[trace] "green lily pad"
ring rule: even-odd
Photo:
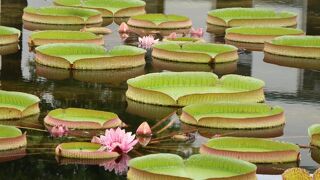
[[[311,144],[315,146],[320,147],[320,124],[314,124],[308,128],[308,134],[311,139]]]
[[[228,158],[210,155],[203,155],[199,154],[190,156],[187,160],[183,160],[180,156],[173,154],[168,154],[165,153],[161,154],[153,154],[135,158],[129,161],[129,167],[128,178],[131,179],[175,179],[226,179],[226,180],[239,178],[240,177],[251,179],[256,179],[256,166],[253,164],[244,161]]]
[[[0,112],[1,110],[0,116],[0,120],[13,119],[21,118],[29,116],[36,114],[40,112],[38,103],[39,104],[40,100],[39,98],[33,95],[25,93],[20,92],[8,91],[0,90]]]
[[[271,9],[255,8],[224,8],[222,9],[216,9],[208,12],[208,17],[207,22],[210,24],[222,26],[232,27],[237,26],[243,26],[247,25],[248,26],[257,25],[280,26],[292,26],[296,25],[296,14],[291,12],[284,11],[280,12],[277,12]]]
[[[233,46],[229,45],[220,44],[204,43],[184,43],[180,45],[176,43],[165,42],[167,43],[158,43],[153,46],[152,56],[159,59],[163,59],[171,61],[183,62],[202,63],[222,63],[226,62],[235,61],[238,59],[237,48]]]
[[[219,155],[237,158],[256,163],[278,163],[293,162],[298,161],[299,155],[299,146],[295,145],[295,144],[277,141],[267,139],[255,138],[226,137],[222,137],[220,138],[215,138],[211,139],[206,143],[202,145],[200,149],[200,153],[206,154],[210,154]]]
[[[46,117],[45,116],[44,122],[49,125],[53,126],[62,124],[69,128],[80,129],[104,129],[116,127],[121,125],[123,123],[122,122],[117,115],[111,112],[108,112],[92,110],[77,108],[68,108],[66,109],[57,109],[50,111]]]
[[[67,69],[115,69],[128,68],[140,66],[145,64],[144,55],[146,51],[143,49],[131,46],[124,45],[116,46],[111,50],[107,51],[104,47],[97,45],[93,44],[77,43],[58,43],[54,44],[49,44],[40,46],[35,48],[36,54],[36,61],[41,64],[53,67],[57,67]]]
[[[0,45],[5,45],[9,44],[16,43],[19,41],[20,34],[21,34],[20,30],[19,30],[15,28],[3,26],[0,26]]]
[[[260,103],[210,103],[208,104],[194,104],[183,108],[183,111],[181,116],[181,120],[186,123],[194,125],[201,126],[216,128],[227,128],[244,129],[261,128],[265,128],[279,126],[283,125],[285,121],[284,120],[283,109],[277,105],[273,107],[269,105]]]
[[[21,132],[21,130],[13,126],[1,125],[0,126],[0,151],[14,149],[16,149],[27,145],[26,135]]]
[[[46,44],[57,43],[91,43],[100,45],[104,45],[104,41],[103,36],[100,36],[90,32],[71,31],[57,30],[49,30],[45,31],[36,31],[32,33],[29,37],[29,44],[37,46]]]
[[[219,79],[215,74],[207,72],[165,72],[161,73],[153,73],[130,79],[127,82],[129,87],[125,95],[130,99],[144,103],[175,106],[184,106],[197,103],[216,102],[226,101],[233,102],[257,102],[264,101],[264,97],[263,92],[264,82],[255,78],[236,75],[226,75]]]
[[[144,1],[138,0],[84,0],[83,2],[80,0],[53,0],[56,5],[66,6],[79,7],[100,10],[104,18],[105,17],[129,17],[133,15],[144,14],[145,12],[144,8],[145,8],[146,3]]]

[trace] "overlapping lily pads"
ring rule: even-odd
[[[313,125],[308,128],[308,132],[309,136],[311,139],[311,145],[313,145],[319,147],[320,147],[320,124],[315,124]]]
[[[0,90],[0,120],[15,119],[21,118],[29,116],[36,114],[40,112],[39,105],[40,99],[37,97],[33,95],[25,93],[20,92],[8,91]]]
[[[104,40],[103,36],[100,36],[90,32],[71,31],[55,30],[49,30],[45,31],[37,31],[32,33],[29,37],[29,38],[28,42],[30,46],[38,46],[46,44],[59,43],[90,43],[99,45],[103,45],[104,44]]]
[[[277,106],[272,107],[272,106],[266,104],[254,103],[212,103],[210,104],[196,104],[187,106],[182,109],[181,121],[186,122],[184,123],[200,126],[216,128],[248,129],[263,128],[268,128],[283,125],[285,122],[284,113],[282,108]]]
[[[264,82],[255,78],[237,75],[227,75],[223,76],[219,79],[215,74],[207,72],[165,72],[161,73],[153,73],[141,76],[128,80],[128,89],[125,95],[130,99],[144,103],[171,106],[184,106],[197,103],[219,102],[223,101],[228,102],[260,102],[264,101],[264,91],[263,93]]]
[[[153,154],[135,158],[129,161],[129,166],[130,168],[128,174],[128,179],[141,179],[145,180],[150,179],[221,179],[228,180],[234,179],[245,180],[243,179],[251,180],[256,179],[256,166],[253,164],[244,161],[228,158],[218,156],[208,155],[203,155],[199,154],[190,156],[187,160],[183,160],[180,156],[173,154],[167,154]]]
[[[96,10],[86,9],[81,8],[61,7],[57,7],[51,6],[53,7],[42,7],[38,8],[32,7],[27,7],[24,9],[23,20],[26,21],[35,23],[52,24],[72,25],[87,24],[98,24],[103,22],[103,20],[100,12]]]
[[[270,42],[266,42],[265,44],[264,51],[268,53],[286,56],[307,58],[320,59],[320,36],[282,36],[274,39]]]
[[[18,43],[20,37],[21,31],[15,28],[3,26],[0,26],[0,45],[6,45],[14,43]]]
[[[55,5],[66,6],[77,7],[88,8],[98,10],[101,12],[103,17],[129,17],[135,15],[144,14],[145,12],[145,7],[146,3],[144,1],[138,0],[84,0],[86,1],[78,0],[54,0]]]
[[[69,69],[90,69],[94,70],[111,69],[115,69],[130,68],[140,66],[145,64],[144,56],[146,51],[143,49],[131,46],[122,45],[114,47],[112,50],[107,51],[101,46],[93,44],[71,43],[56,43],[54,44],[49,44],[40,46],[35,49],[36,53],[36,62],[43,65],[60,68]]]
[[[277,141],[265,139],[255,138],[250,138],[228,137],[222,137],[220,138],[215,138],[211,139],[206,143],[202,145],[200,149],[200,153],[205,154],[211,154],[232,157],[244,160],[255,163],[280,163],[295,162],[299,160],[299,146],[295,145],[295,144]]]
[[[192,24],[191,20],[187,17],[178,15],[171,14],[165,15],[167,14],[145,14],[141,15],[133,16],[128,20],[128,25],[134,27],[138,28],[155,29],[161,30],[168,29],[184,29],[189,28],[193,25]]]
[[[21,132],[21,130],[13,126],[0,125],[0,151],[10,150],[13,149],[17,149],[26,146],[27,144],[26,134]]]
[[[297,23],[296,17],[298,16],[295,13],[283,11],[281,12],[277,12],[271,9],[255,8],[225,8],[223,9],[216,9],[208,12],[207,24],[209,24],[227,27],[244,26],[260,26],[264,25],[269,26],[282,26],[286,27],[291,26],[295,26]]]
[[[156,58],[171,61],[181,62],[200,63],[222,63],[234,61],[238,60],[237,48],[233,46],[229,45],[216,44],[208,43],[185,43],[181,45],[174,43],[158,43],[153,46],[152,56]]]
[[[116,127],[121,126],[122,122],[116,114],[109,112],[100,111],[92,110],[77,108],[68,108],[66,109],[57,109],[50,111],[44,120],[45,123],[52,126],[59,125],[63,125],[69,128],[76,129],[104,129]]]
[[[62,143],[57,146],[55,150],[56,155],[61,157],[79,159],[108,159],[117,157],[119,154],[115,152],[99,151],[101,150],[99,150],[101,146],[102,145],[93,143],[85,142],[71,142],[67,143]]]

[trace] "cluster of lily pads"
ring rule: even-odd
[[[204,42],[202,29],[191,29],[192,23],[188,17],[177,15],[153,14],[145,14],[145,2],[137,0],[54,0],[56,6],[36,8],[27,6],[24,10],[23,21],[31,23],[69,25],[85,25],[84,31],[49,30],[33,32],[29,38],[29,45],[35,48],[35,61],[39,64],[51,67],[65,69],[90,70],[120,69],[137,67],[145,64],[145,49],[152,49],[152,56],[162,60],[189,63],[223,63],[238,60],[237,46],[242,47],[243,43],[262,44],[265,52],[277,55],[318,59],[320,58],[320,37],[304,36],[303,31],[287,27],[296,25],[296,17],[294,13],[252,8],[233,8],[213,10],[208,13],[207,26],[232,27],[225,30],[225,39],[233,45],[214,44]],[[283,126],[286,122],[283,108],[266,104],[264,93],[264,82],[255,78],[231,74],[220,77],[212,73],[204,72],[162,72],[138,76],[128,80],[127,98],[140,103],[181,108],[180,121],[192,126],[222,129],[256,129],[260,130]],[[176,178],[187,179],[256,179],[257,165],[266,164],[297,163],[300,159],[300,147],[295,144],[260,138],[238,137],[222,137],[216,136],[200,146],[199,154],[190,156],[186,161],[179,156],[172,154],[152,154],[130,160],[128,179],[172,179]],[[116,158],[131,151],[138,142],[146,147],[152,138],[152,131],[147,123],[140,124],[135,135],[147,137],[140,139],[122,129],[125,125],[115,113],[76,108],[51,110],[44,119],[44,124],[53,136],[60,137],[72,134],[77,135],[77,130],[106,130],[103,135],[92,137],[91,142],[67,142],[59,144],[55,149],[55,155],[72,159],[109,159]],[[0,120],[6,120],[23,118],[40,113],[40,99],[34,95],[18,92],[0,91]],[[103,36],[95,33],[110,32],[106,29],[88,28],[87,25],[96,25],[102,23],[104,18],[113,17],[130,18],[119,26],[119,34],[124,40],[130,37],[131,33],[149,35],[139,38],[141,48],[127,45],[116,46],[109,51],[105,50]],[[27,146],[26,134],[14,126],[0,125],[0,151],[9,151]],[[7,27],[0,27],[0,45],[18,43],[20,34],[19,30]],[[320,148],[320,123],[308,128],[312,146]],[[155,39],[154,34],[164,36],[163,40]],[[190,38],[184,35],[190,33]]]

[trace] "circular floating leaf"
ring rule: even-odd
[[[282,36],[274,39],[270,42],[266,42],[265,44],[264,51],[273,54],[281,55],[285,56],[300,57],[309,58],[320,59],[320,36]]]
[[[204,39],[199,38],[187,37],[178,37],[173,39],[171,38],[164,38],[163,41],[166,42],[173,42],[178,44],[181,45],[185,43],[189,43],[194,42],[192,43],[199,42],[205,42]]]
[[[157,29],[161,30],[162,29],[184,29],[189,28],[193,25],[192,24],[191,20],[187,17],[178,15],[170,14],[167,15],[163,14],[145,14],[141,15],[133,16],[128,20],[128,25],[136,28]]]
[[[270,9],[256,8],[226,8],[222,9],[216,9],[208,12],[208,16],[207,21],[208,24],[222,26],[226,27],[243,26],[261,26],[263,25],[268,26],[272,25],[273,26],[295,26],[297,23],[296,19],[297,15],[294,13],[284,11],[282,12],[276,12]]]
[[[320,124],[315,124],[313,125],[308,128],[308,132],[309,136],[311,139],[311,145],[313,145],[319,147],[320,147]]]
[[[173,154],[168,154],[165,153],[161,154],[153,154],[135,158],[129,161],[129,166],[130,168],[128,174],[128,179],[140,179],[144,180],[151,179],[222,179],[226,180],[237,179],[242,180],[246,179],[250,180],[256,179],[256,166],[248,162],[243,161],[230,158],[223,157],[210,155],[203,155],[199,154],[190,156],[187,160],[183,160],[180,156]]]
[[[0,120],[15,119],[21,118],[29,116],[36,114],[40,112],[39,105],[40,98],[39,100],[39,98],[33,95],[21,92],[7,91],[0,90]]]
[[[269,105],[265,104],[257,103],[211,103],[209,104],[195,104],[184,107],[181,117],[181,121],[186,122],[184,123],[200,126],[216,128],[239,129],[244,129],[267,128],[284,125],[285,121],[284,113],[282,108],[277,106],[273,107]]]
[[[59,156],[67,158],[82,159],[105,159],[114,158],[118,156],[119,156],[119,154],[115,152],[111,152],[101,151],[98,149],[102,146],[99,144],[92,143],[86,142],[71,142],[69,143],[62,143],[57,146],[55,150],[56,155]]]
[[[84,109],[76,108],[69,108],[65,109],[57,109],[50,111],[46,117],[45,116],[44,122],[49,125],[53,126],[62,124],[69,128],[78,129],[104,129],[116,127],[121,126],[122,122],[116,114],[109,112],[100,111]]]
[[[3,26],[0,26],[0,45],[6,45],[14,43],[18,43],[19,39],[21,33],[20,30],[19,30],[15,28]]]
[[[90,43],[99,45],[103,45],[104,44],[104,40],[103,36],[99,36],[93,33],[89,32],[72,31],[54,30],[48,30],[46,31],[36,31],[32,33],[29,37],[29,41],[28,42],[30,46],[38,46],[46,44],[59,43]]]
[[[35,49],[36,53],[36,62],[48,66],[61,68],[68,69],[93,69],[97,70],[104,69],[115,69],[130,68],[140,66],[145,64],[144,56],[146,51],[140,48],[124,45],[116,46],[111,50],[107,51],[101,46],[93,44],[71,43],[57,43],[53,44],[49,44],[40,46]]]
[[[0,151],[6,150],[17,149],[21,147],[26,146],[27,144],[26,134],[22,134],[21,130],[13,126],[0,125]]]
[[[218,44],[206,43],[185,43],[181,45],[174,43],[158,43],[153,46],[152,56],[159,59],[163,59],[171,61],[183,62],[200,63],[223,63],[232,61],[236,61],[238,58],[237,48],[233,46],[229,45]]]
[[[80,0],[54,0],[55,5],[68,6],[77,7],[88,8],[98,10],[101,12],[103,17],[129,17],[134,15],[145,14],[145,7],[146,3],[144,1],[138,0],[88,0],[84,1]]]
[[[299,160],[299,146],[294,144],[276,141],[266,139],[254,138],[249,138],[227,137],[222,137],[220,138],[215,138],[211,139],[206,143],[202,145],[200,149],[200,153],[205,154],[212,154],[225,156],[232,157],[244,160],[255,163],[277,163],[294,162]]]
[[[68,24],[72,25],[83,24],[97,24],[102,23],[103,20],[100,12],[95,10],[85,9],[81,8],[61,7],[42,7],[38,8],[32,7],[28,7],[24,8],[23,20],[25,21],[37,23],[50,24]]]
[[[127,80],[128,85],[128,89],[125,95],[130,99],[144,103],[171,106],[184,106],[198,103],[219,102],[223,101],[228,102],[259,102],[264,101],[264,94],[263,92],[264,82],[255,78],[237,75],[226,75],[219,79],[215,74],[207,72],[165,72],[161,73],[152,73]]]
[[[250,43],[263,43],[266,41],[270,41],[276,37],[282,36],[285,35],[303,35],[304,33],[302,30],[298,29],[291,28],[277,27],[255,27],[253,26],[245,27],[241,26],[243,27],[235,27],[227,29],[225,37],[227,40],[234,41]]]

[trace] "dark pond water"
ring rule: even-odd
[[[125,93],[127,88],[126,79],[151,72],[157,72],[165,70],[176,71],[195,69],[203,71],[211,71],[220,75],[233,73],[260,78],[266,82],[265,92],[268,103],[284,107],[286,114],[286,126],[268,130],[250,131],[224,131],[203,129],[199,128],[194,142],[180,143],[169,141],[151,145],[146,148],[140,147],[128,155],[134,157],[143,154],[162,152],[173,152],[185,157],[197,152],[199,145],[209,137],[215,134],[231,134],[239,136],[271,137],[304,145],[308,145],[307,129],[310,125],[320,122],[320,71],[309,70],[275,65],[263,62],[264,55],[260,52],[241,51],[239,62],[231,64],[219,65],[211,67],[206,65],[194,66],[168,63],[164,63],[158,60],[152,60],[149,53],[146,66],[129,70],[115,71],[101,71],[97,72],[79,71],[72,72],[36,65],[33,59],[34,55],[29,50],[27,42],[30,31],[23,28],[21,18],[23,9],[28,3],[23,0],[1,0],[1,25],[18,27],[22,32],[22,40],[19,51],[13,54],[0,56],[1,68],[1,89],[19,91],[35,94],[41,98],[41,113],[39,117],[34,117],[14,122],[1,122],[40,129],[46,129],[43,125],[43,117],[51,110],[56,108],[77,107],[116,112],[124,122],[129,125],[128,130],[134,131],[141,122],[146,121],[153,125],[176,109],[144,105],[126,100]],[[54,139],[46,132],[28,130],[28,146],[26,150],[27,154],[20,159],[0,163],[0,175],[0,179],[126,179],[109,169],[120,167],[126,159],[114,162],[90,162],[99,165],[81,165],[89,162],[70,162],[66,160],[56,160],[54,153],[54,148],[58,143],[63,141],[88,140],[88,138],[72,138]],[[305,30],[307,34],[320,35],[320,2],[316,0],[241,0],[147,0],[147,11],[151,13],[173,13],[189,16],[193,21],[193,26],[206,28],[205,20],[207,11],[217,8],[234,7],[240,6],[247,7],[267,7],[292,11],[298,13],[298,27]],[[315,161],[320,159],[319,153],[313,152],[313,160],[309,149],[302,149],[300,166],[312,171],[320,165]],[[115,32],[105,37],[106,48],[111,48],[115,45],[122,44],[117,31],[118,25],[113,23],[107,26]],[[186,131],[193,128],[180,123],[175,115],[168,119],[174,122],[173,126],[157,136],[162,137],[178,131]],[[52,4],[51,0],[29,0],[29,6],[43,6]],[[224,42],[222,38],[206,32],[205,39],[209,42]],[[5,155],[1,155],[0,162],[1,162]],[[280,169],[284,168],[270,165]]]

